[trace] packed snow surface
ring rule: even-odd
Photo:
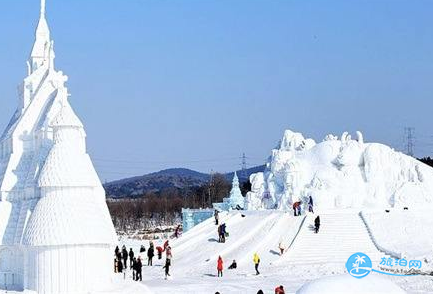
[[[370,275],[362,279],[356,279],[348,275],[340,275],[336,276],[326,277],[304,284],[295,294],[335,294],[339,293],[364,294],[368,293],[383,294],[402,294],[407,293],[394,283],[387,279],[382,277]]]
[[[324,141],[316,144],[314,140],[304,138],[302,134],[287,130],[277,148],[273,150],[264,172],[251,175],[252,191],[247,195],[246,204],[249,209],[290,209],[293,203],[299,201],[308,202],[309,195],[313,198],[316,209],[349,208],[406,207],[423,207],[433,205],[433,169],[413,158],[396,151],[385,145],[374,143],[365,143],[361,133],[357,131],[357,139],[353,141],[348,133],[343,133],[340,139],[332,135],[328,135]]]
[[[388,213],[384,211],[379,211],[363,212],[362,214],[377,244],[382,250],[390,253],[396,256],[414,259],[426,259],[433,262],[433,221],[432,210],[427,209],[421,210],[395,210],[391,209]]]
[[[128,249],[132,247],[134,251],[144,259],[143,282],[154,293],[175,294],[214,293],[218,291],[223,294],[244,294],[256,293],[260,288],[266,293],[273,293],[276,286],[283,285],[287,293],[294,293],[306,283],[328,276],[345,275],[350,279],[357,280],[346,273],[345,264],[350,255],[362,250],[371,257],[376,266],[381,260],[373,257],[387,256],[376,248],[358,211],[329,211],[321,214],[322,224],[318,235],[310,229],[315,215],[295,217],[290,213],[276,210],[264,210],[262,211],[234,211],[220,214],[220,223],[226,223],[229,236],[225,243],[218,243],[217,227],[213,218],[209,219],[193,228],[178,239],[170,239],[173,255],[170,279],[165,280],[163,267],[165,260],[165,254],[160,261],[155,256],[153,267],[147,266],[146,252],[139,254],[139,245],[149,246],[148,241],[122,240],[119,245],[125,243]],[[430,276],[419,276],[397,277],[387,276],[372,272],[365,280],[380,281],[375,278],[394,283],[409,293],[433,293],[433,281]],[[255,276],[253,255],[256,251],[262,260],[259,268],[261,275]],[[224,273],[222,278],[217,278],[217,259],[220,255],[224,261]],[[281,239],[288,250],[280,257],[278,246]],[[236,270],[227,270],[234,258],[239,265]],[[155,246],[162,246],[164,240],[155,241]],[[388,238],[390,243],[399,236],[393,235]],[[125,279],[131,279],[132,274],[128,271]],[[428,211],[420,211],[419,214],[428,214]],[[383,247],[389,243],[386,239]],[[415,243],[419,236],[414,236]]]

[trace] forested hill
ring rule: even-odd
[[[155,193],[159,193],[164,190],[169,189],[186,190],[193,188],[202,186],[210,181],[211,175],[184,168],[173,168],[140,176],[123,179],[107,183],[104,186],[106,192],[107,198],[139,197],[151,192]],[[238,171],[238,176],[241,183],[247,182],[251,174],[265,170],[265,165],[250,168],[243,171]],[[223,174],[227,181],[231,182],[234,172]]]

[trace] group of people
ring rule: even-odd
[[[217,231],[218,229],[218,237],[219,235],[218,242],[221,243],[225,243],[226,239],[226,238],[228,235],[228,233],[226,229],[226,224],[224,223],[220,225],[219,224]]]
[[[134,252],[132,248],[128,252],[124,244],[121,251],[117,245],[115,249],[114,270],[115,273],[124,273],[128,267],[127,261],[129,257],[129,267],[132,271],[132,276],[134,281],[142,281],[142,270],[143,264],[141,256],[136,257]],[[169,270],[170,270],[172,255],[172,250],[167,239],[162,247],[157,247],[159,259],[163,258],[162,257],[162,252],[166,252],[166,259],[165,264],[163,268],[165,271],[165,277],[167,278],[170,274]],[[153,266],[153,258],[155,255],[155,249],[154,244],[151,240],[147,252],[148,262],[148,266]],[[144,245],[141,245],[140,250],[141,254],[146,252],[146,249]],[[162,248],[160,251],[158,248]]]
[[[280,285],[276,287],[275,290],[275,294],[285,294],[285,291],[283,286],[281,285]],[[261,290],[258,290],[257,294],[264,294],[263,290],[259,289]],[[219,292],[215,292],[215,294],[222,294]]]
[[[223,260],[221,256],[219,256],[217,260],[217,275],[218,277],[222,277],[223,275],[224,266],[222,265],[224,264]],[[260,274],[259,270],[260,258],[258,254],[259,253],[254,253],[253,257],[253,261],[256,273],[256,275],[259,275]],[[237,264],[236,260],[233,260],[232,264],[228,267],[229,270],[236,269],[237,269]]]
[[[226,226],[225,222],[219,226],[219,214],[218,210],[215,210],[214,215],[215,221],[215,225],[218,225],[218,234],[219,238],[217,242],[224,243],[227,235]],[[217,276],[222,278],[223,274],[224,264],[223,260],[220,255],[217,260]],[[253,258],[254,267],[256,272],[256,276],[260,274],[259,270],[260,260],[258,253],[254,253]],[[301,215],[301,206],[302,202],[298,201],[293,204],[294,213],[295,217]],[[287,248],[287,246],[282,238],[281,238],[278,244],[279,251],[280,255],[283,255]],[[319,233],[320,223],[320,216],[316,216],[314,223],[314,229],[315,233]],[[308,208],[309,212],[314,213],[313,206],[313,200],[311,196],[309,196],[308,203]],[[284,293],[284,289],[283,286],[280,286],[275,289],[275,293],[278,294]],[[237,269],[237,264],[234,259],[233,262],[228,269]]]
[[[301,214],[301,209],[302,201],[297,201],[293,203],[292,207],[294,212],[294,216],[300,216]],[[307,204],[308,206],[308,210],[310,213],[314,213],[313,205],[314,205],[312,196],[309,196]]]

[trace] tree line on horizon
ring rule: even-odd
[[[232,185],[223,174],[215,174],[210,181],[199,186],[181,189],[172,187],[163,189],[155,192],[147,192],[139,197],[116,199],[107,199],[107,204],[114,224],[117,229],[122,231],[142,229],[147,229],[159,225],[173,226],[181,223],[181,212],[182,208],[189,208],[193,209],[204,208],[211,208],[213,203],[222,202],[224,198],[229,196]],[[244,197],[251,188],[249,181],[241,183],[241,190]]]

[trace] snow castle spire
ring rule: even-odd
[[[35,35],[35,40],[30,57],[29,64],[29,74],[34,72],[43,65],[48,65],[48,62],[52,61],[54,56],[53,47],[53,43],[50,38],[50,32],[47,21],[45,16],[46,12],[46,4],[45,0],[41,0],[40,15],[38,24]]]
[[[65,84],[69,77],[54,68],[54,51],[49,29],[46,19],[46,0],[41,0],[40,13],[33,46],[28,62],[28,74],[19,87],[19,96],[18,107],[0,139],[0,245],[1,277],[0,290],[13,288],[33,291],[38,293],[53,294],[63,293],[67,294],[88,293],[96,289],[104,289],[111,279],[111,247],[117,240],[116,234],[105,200],[105,192],[86,149],[86,136],[83,124],[76,115],[68,101],[68,90]],[[92,256],[92,266],[83,268],[84,256]]]
[[[41,0],[41,13],[40,11],[41,16],[45,16],[45,12],[46,2],[45,0]]]

